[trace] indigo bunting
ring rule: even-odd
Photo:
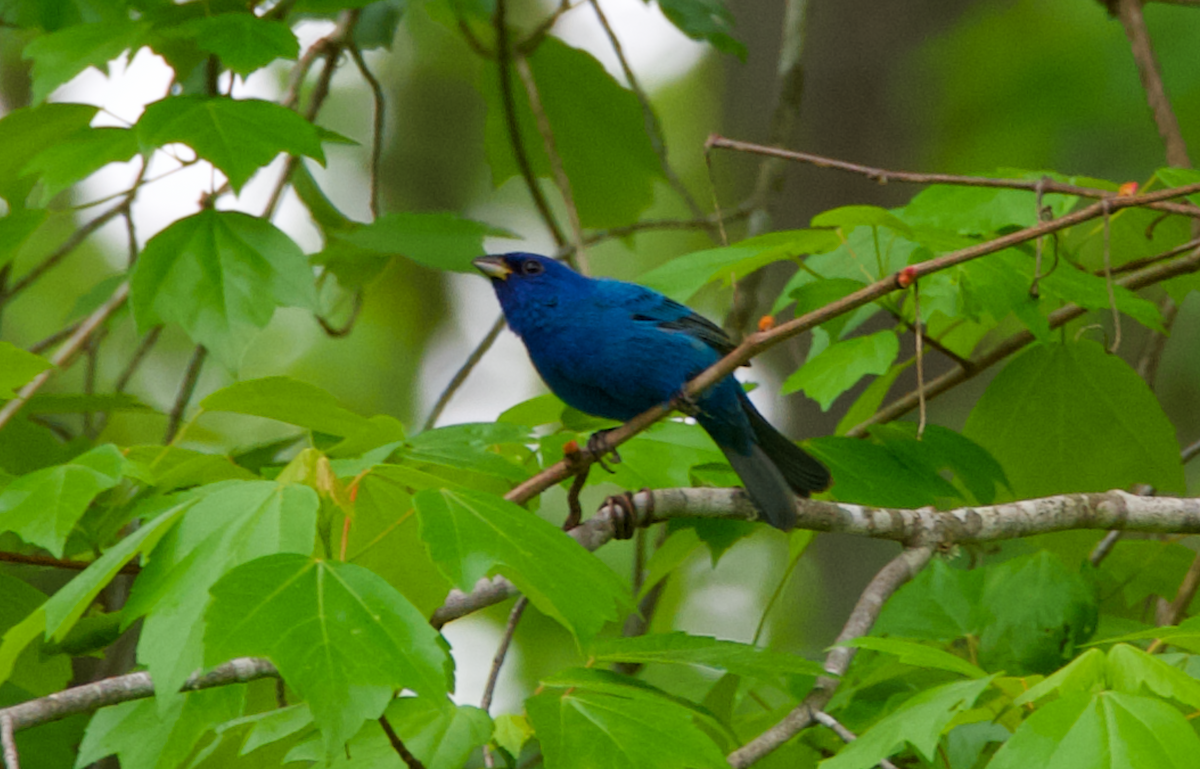
[[[522,339],[533,364],[549,388],[566,404],[594,416],[626,421],[656,405],[669,403],[680,394],[685,383],[735,348],[721,328],[686,307],[644,286],[615,280],[589,278],[552,259],[524,252],[478,258],[472,263],[490,278],[509,327]],[[708,432],[741,479],[750,498],[770,524],[785,531],[795,526],[795,493],[804,496],[830,486],[828,469],[771,426],[752,404],[736,379],[729,375],[694,400],[694,418]]]

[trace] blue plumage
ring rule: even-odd
[[[592,415],[625,421],[680,394],[683,385],[735,347],[721,329],[684,306],[640,285],[613,280],[589,278],[552,259],[534,254],[513,253],[474,260],[475,265],[490,277],[509,326],[523,340],[533,364],[552,391],[568,405]],[[750,497],[772,525],[788,531],[795,524],[794,492],[803,495],[829,487],[830,478],[826,468],[769,425],[749,401],[738,382],[730,375],[699,397],[697,421],[717,443],[743,482]]]

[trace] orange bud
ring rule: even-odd
[[[1139,184],[1133,180],[1122,184],[1119,186],[1117,194],[1119,196],[1131,196],[1137,194]]]
[[[580,448],[576,440],[572,439],[565,443],[563,447],[563,451],[564,455],[570,455],[580,453]]]
[[[897,284],[902,288],[906,288],[910,286],[916,281],[917,277],[916,267],[910,265],[902,269],[897,276]]]
[[[775,327],[775,319],[770,315],[764,315],[759,320],[757,325],[758,331],[763,332],[768,331]]]

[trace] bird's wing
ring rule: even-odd
[[[632,320],[639,322],[653,323],[657,327],[666,331],[681,332],[700,340],[723,356],[734,350],[736,345],[719,326],[685,306],[650,289],[634,284],[614,282],[606,292],[610,301],[628,311]]]

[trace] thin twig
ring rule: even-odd
[[[1109,350],[1109,354],[1115,354],[1119,348],[1122,337],[1122,330],[1120,316],[1116,301],[1114,284],[1111,267],[1110,228],[1111,216],[1108,207],[1108,199],[1103,199],[1103,253],[1106,285],[1114,326],[1114,340]]]
[[[917,432],[917,440],[921,440],[926,426],[926,401],[924,395],[924,374],[923,351],[924,344],[919,300],[919,281],[914,281],[912,286],[914,303],[915,360],[917,383],[917,389],[919,396],[918,410],[919,414]]]
[[[547,228],[560,248],[567,242],[556,221],[534,173],[521,136],[515,96],[513,92],[511,71],[512,63],[512,54],[507,23],[507,0],[496,0],[493,22],[495,28],[497,44],[497,58],[500,90],[506,126],[513,154],[527,188]]]
[[[55,332],[49,336],[29,346],[28,351],[35,354],[39,354],[65,339],[75,332],[85,320],[81,319]]]
[[[148,331],[114,385],[114,391],[118,393],[123,392],[128,385],[132,377],[158,341],[163,329],[163,325],[157,325]]]
[[[163,441],[164,445],[170,445],[175,438],[182,420],[183,414],[193,394],[207,356],[207,348],[203,345],[196,345],[177,394],[176,399],[169,415],[168,422]]]
[[[1111,530],[1105,536],[1094,548],[1089,555],[1089,562],[1093,568],[1097,568],[1108,555],[1116,543],[1124,533],[1119,530]]]
[[[76,230],[70,236],[60,247],[16,281],[0,296],[0,308],[10,299],[28,288],[79,246],[92,234],[113,219],[123,214],[133,202],[133,192],[127,194],[123,202],[99,215]]]
[[[668,152],[661,124],[651,104],[648,96],[636,77],[624,53],[622,45],[601,8],[598,0],[589,0],[623,71],[630,90],[636,97],[642,110],[646,131],[654,151],[658,157],[664,177],[684,202],[695,218],[702,218],[705,214],[671,165],[668,158]]]
[[[98,308],[82,322],[50,359],[54,367],[41,372],[19,390],[16,397],[4,404],[0,411],[0,430],[4,427],[31,397],[40,389],[54,372],[67,366],[88,340],[128,299],[130,284],[126,281],[121,283],[105,303]]]
[[[1036,192],[1040,183],[1046,192],[1097,199],[1114,196],[1114,192],[1053,181],[1010,179],[931,173],[917,173],[876,168],[817,155],[729,139],[718,135],[711,135],[705,147],[728,149],[809,164],[819,167],[845,171],[865,176],[882,184],[893,182],[920,184],[941,184],[1024,190]],[[1171,203],[1161,199],[1138,204],[1153,209],[1200,219],[1200,207],[1187,203]]]
[[[1175,625],[1184,617],[1200,585],[1200,554],[1197,554],[1180,584],[1175,598],[1166,606],[1166,610],[1158,618],[1158,624],[1162,626]]]
[[[504,315],[500,315],[485,336],[473,350],[439,396],[423,426],[423,430],[432,429],[451,399],[475,367],[494,343],[505,327]]]
[[[48,567],[76,571],[81,571],[91,566],[93,562],[64,559],[60,559],[48,556],[0,551],[0,562],[13,563],[17,564]],[[140,573],[140,565],[131,562],[124,566],[119,573],[136,574]]]
[[[1116,0],[1117,12],[1130,43],[1131,51],[1138,69],[1139,76],[1153,114],[1156,125],[1165,145],[1167,162],[1170,166],[1191,167],[1190,160],[1180,127],[1163,84],[1160,67],[1146,27],[1141,8],[1143,0]]]
[[[370,207],[373,218],[379,218],[381,209],[380,195],[381,177],[381,162],[385,124],[385,97],[381,84],[367,66],[361,52],[355,44],[351,43],[346,47],[364,79],[368,82],[373,96],[373,119],[372,146],[370,164],[371,173],[370,188]]]
[[[844,742],[848,744],[858,738],[855,734],[826,712],[818,710],[813,715],[814,720],[830,729]],[[883,769],[897,769],[895,765],[884,757],[877,765]]]
[[[520,620],[522,615],[528,604],[528,599],[523,595],[516,602],[511,610],[501,642],[494,657],[481,700],[480,709],[489,713],[500,673],[515,633],[516,627]]]
[[[409,769],[424,769],[422,762],[413,755],[406,747],[385,716],[381,715],[378,720],[386,735],[392,747]]]
[[[558,153],[552,127],[543,106],[535,79],[526,58],[516,57],[513,63],[525,89],[531,110],[535,118],[535,123],[543,141],[544,149],[549,161],[553,180],[563,200],[567,213],[574,248],[573,255],[567,258],[577,270],[585,274],[590,272],[586,253],[582,227],[572,191],[570,180],[565,171],[560,154]]]

